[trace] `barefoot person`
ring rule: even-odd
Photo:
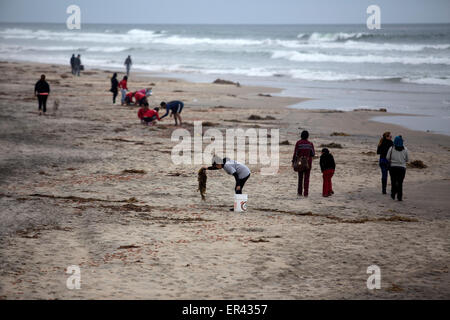
[[[298,186],[297,193],[298,197],[305,196],[303,197],[308,197],[309,191],[309,182],[312,163],[312,160],[315,155],[314,145],[308,140],[309,136],[309,132],[305,130],[301,134],[301,139],[296,143],[295,147],[292,161],[294,168],[294,170],[298,172]]]
[[[320,159],[320,165],[321,171],[323,175],[323,194],[322,192],[323,197],[328,197],[335,193],[334,192],[332,186],[332,178],[334,174],[335,170],[335,163],[333,155],[331,154],[327,148],[323,148],[322,151]]]
[[[380,140],[378,144],[377,150],[377,154],[381,155],[380,156],[379,159],[379,164],[381,171],[382,175],[381,179],[382,183],[382,194],[387,194],[386,190],[388,177],[389,165],[388,161],[386,158],[388,150],[393,146],[392,137],[390,132],[385,132]]]
[[[406,171],[406,164],[409,160],[408,151],[404,145],[402,136],[397,136],[394,140],[394,146],[389,149],[387,153],[387,158],[390,164],[389,172],[391,177],[391,197],[394,201],[396,196],[399,201],[402,201],[403,195],[403,182],[405,177]]]
[[[166,108],[166,113],[160,118],[162,119],[167,116],[171,111],[170,116],[170,117],[174,116],[175,124],[177,127],[178,123],[178,119],[181,127],[182,123],[181,115],[180,114],[184,106],[184,103],[180,101],[175,100],[167,103],[162,101],[160,105],[162,108]]]
[[[251,173],[249,168],[243,164],[234,160],[230,160],[229,158],[222,158],[215,155],[212,160],[212,166],[208,167],[204,167],[205,169],[210,170],[218,170],[223,168],[229,175],[233,175],[236,181],[235,188],[235,194],[242,194],[243,188]]]
[[[50,93],[50,87],[48,83],[46,82],[45,78],[46,78],[44,74],[42,74],[40,80],[36,82],[34,92],[35,90],[35,96],[37,96],[38,100],[38,105],[39,115],[43,114],[42,113],[41,110],[42,110],[45,116],[46,112],[46,105],[48,96]]]

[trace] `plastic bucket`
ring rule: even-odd
[[[248,195],[246,194],[235,194],[234,201],[234,212],[246,212],[247,210],[247,205]]]

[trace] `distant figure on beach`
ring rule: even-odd
[[[114,93],[113,94],[113,104],[115,104],[117,95],[118,95],[118,91],[119,83],[117,79],[117,73],[114,73],[111,79],[111,87],[110,92]]]
[[[131,57],[129,54],[124,63],[124,64],[126,67],[126,73],[128,77],[129,75],[129,73],[131,68],[132,62]]]
[[[308,197],[309,191],[309,182],[312,163],[312,160],[315,155],[314,145],[308,140],[309,136],[309,132],[305,130],[301,132],[301,139],[296,143],[295,147],[292,161],[294,170],[298,172],[298,183],[297,196],[300,197],[303,195],[304,197]]]
[[[176,127],[178,124],[178,119],[181,127],[182,122],[181,115],[180,114],[184,106],[184,103],[180,101],[172,101],[167,103],[165,102],[161,102],[160,105],[162,108],[166,108],[166,113],[160,118],[162,119],[167,116],[171,111],[170,116],[170,117],[174,116],[175,124]]]
[[[126,105],[130,105],[133,104],[133,99],[136,92],[132,92],[130,91],[126,94],[125,99],[125,103]]]
[[[335,163],[333,155],[331,154],[327,148],[323,148],[322,151],[320,159],[320,165],[321,171],[323,175],[323,194],[322,192],[323,197],[328,197],[335,193],[334,192],[332,186],[332,178],[334,174],[335,170]]]
[[[75,75],[75,54],[72,54],[72,56],[70,60],[71,69],[72,75]]]
[[[159,108],[157,107],[153,109],[149,109],[148,104],[145,104],[143,107],[138,110],[138,116],[141,121],[142,124],[150,125],[154,125],[156,120],[160,121],[159,113]]]
[[[378,144],[377,150],[377,154],[381,155],[380,156],[379,159],[379,165],[381,170],[382,176],[381,180],[382,182],[382,194],[387,194],[386,190],[387,186],[388,175],[389,167],[389,163],[386,157],[389,150],[393,145],[391,133],[389,132],[385,132],[380,140]]]
[[[230,160],[229,158],[222,158],[215,155],[212,160],[212,166],[208,167],[202,167],[208,170],[218,170],[223,168],[227,174],[234,176],[236,184],[235,185],[235,194],[242,194],[243,188],[246,182],[249,178],[251,173],[250,169],[245,165],[241,163],[234,160]]]
[[[122,80],[119,83],[119,87],[121,91],[121,105],[123,105],[125,104],[125,100],[128,89],[127,84],[128,77],[126,76],[124,76]]]
[[[81,66],[82,68],[81,60],[81,56],[78,54],[74,61],[75,73],[76,76],[80,76]]]
[[[46,78],[44,74],[42,74],[40,80],[36,82],[34,92],[38,99],[38,105],[39,115],[43,114],[41,113],[43,112],[44,116],[46,113],[46,105],[47,99],[50,93],[50,87],[46,80],[44,79]]]
[[[409,160],[408,152],[404,144],[402,136],[397,136],[394,140],[393,146],[388,150],[387,154],[387,158],[390,164],[389,172],[391,177],[391,197],[394,201],[396,196],[397,196],[398,201],[402,201],[403,195],[403,182],[405,177],[406,171],[406,164]]]

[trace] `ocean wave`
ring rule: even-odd
[[[359,39],[371,37],[373,36],[372,34],[360,32],[358,33],[347,33],[343,32],[333,33],[325,33],[313,32],[312,34],[308,35],[303,34],[299,34],[297,37],[300,39],[306,39],[311,42],[326,42],[343,41],[351,39]]]
[[[274,59],[285,59],[298,62],[325,62],[348,63],[366,63],[389,64],[395,63],[416,65],[425,64],[435,64],[450,65],[450,58],[443,58],[430,56],[426,57],[398,56],[396,57],[380,55],[380,56],[370,54],[368,55],[335,55],[320,53],[306,53],[295,51],[287,51],[279,50],[273,52],[271,58]]]
[[[425,78],[407,78],[401,79],[401,82],[411,83],[420,84],[441,85],[450,86],[450,78],[438,78],[429,77]]]

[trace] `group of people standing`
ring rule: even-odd
[[[404,144],[403,137],[399,134],[392,142],[392,136],[390,132],[385,132],[380,140],[377,148],[377,152],[380,156],[379,161],[379,165],[381,169],[382,194],[387,194],[388,173],[391,178],[391,198],[399,201],[403,201],[403,183],[406,173],[406,166],[409,159],[408,151]],[[308,197],[309,191],[309,183],[313,157],[315,156],[314,144],[308,140],[310,134],[306,130],[301,133],[301,139],[296,143],[293,156],[292,162],[294,170],[298,172],[298,184],[297,193],[298,197]],[[323,184],[322,193],[323,197],[328,197],[334,194],[332,183],[332,178],[334,174],[336,166],[333,156],[327,148],[323,148],[320,157],[320,166],[323,178]]]
[[[70,60],[71,70],[73,71],[71,71],[73,75],[80,76],[80,70],[81,72],[84,68],[81,62],[81,57],[79,53],[76,57],[75,54],[72,54],[72,56]]]

